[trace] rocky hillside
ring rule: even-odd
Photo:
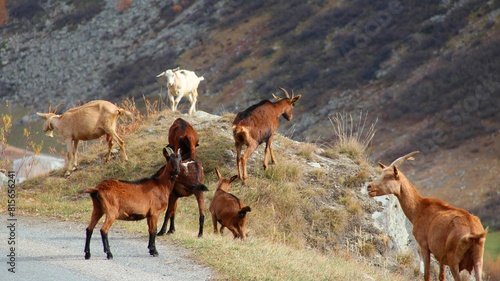
[[[238,111],[261,99],[266,98],[280,86],[291,89],[305,97],[298,103],[294,121],[283,126],[282,132],[295,139],[322,143],[332,141],[333,135],[328,118],[338,113],[358,115],[360,110],[368,114],[370,122],[378,119],[378,130],[373,142],[372,160],[390,161],[401,154],[417,149],[423,152],[423,162],[451,169],[429,169],[428,165],[416,166],[410,171],[425,194],[438,195],[469,209],[485,203],[493,195],[498,197],[498,185],[494,179],[498,172],[498,153],[490,153],[499,142],[500,118],[500,31],[499,27],[500,1],[465,0],[461,1],[297,1],[194,1],[190,0],[162,1],[158,0],[136,1],[103,0],[81,1],[21,0],[6,2],[10,18],[0,30],[0,100],[41,111],[48,102],[72,104],[98,98],[120,101],[124,97],[159,97],[162,81],[156,80],[156,75],[167,68],[180,67],[193,70],[206,78],[200,85],[199,109],[215,113]],[[459,196],[449,188],[464,190],[470,197]],[[458,165],[456,158],[475,165],[473,170],[466,164]]]

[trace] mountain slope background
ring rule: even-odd
[[[351,114],[356,119],[361,111],[368,115],[368,124],[377,121],[377,132],[371,146],[371,160],[389,163],[395,158],[412,150],[421,150],[424,164],[404,168],[424,195],[439,197],[456,205],[479,213],[488,225],[498,228],[500,224],[494,214],[498,212],[500,197],[497,176],[499,172],[500,88],[500,1],[296,1],[167,1],[78,1],[7,0],[8,21],[0,28],[0,99],[20,107],[42,112],[48,102],[64,102],[67,108],[82,101],[100,98],[119,102],[125,97],[165,98],[164,81],[157,80],[156,75],[168,68],[183,67],[206,77],[200,85],[199,109],[212,113],[237,112],[262,99],[268,99],[282,87],[303,95],[295,110],[295,119],[282,125],[280,132],[296,140],[328,144],[334,137],[329,118],[338,113]],[[187,111],[187,102],[183,101],[181,110]]]

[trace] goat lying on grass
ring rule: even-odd
[[[208,191],[208,188],[203,184],[204,174],[202,165],[193,160],[189,159],[181,161],[180,172],[175,182],[173,191],[170,193],[168,207],[165,215],[163,224],[158,234],[160,236],[166,233],[171,234],[175,232],[175,226],[174,222],[178,199],[182,197],[188,197],[194,194],[198,204],[199,214],[199,228],[198,237],[203,237],[203,229],[205,216],[204,215],[204,191]],[[166,230],[169,219],[170,221],[170,226],[168,232]],[[156,173],[160,173],[165,166],[164,166]]]
[[[284,88],[279,89],[284,92],[286,98],[280,98],[272,94],[277,101],[273,103],[268,100],[264,100],[257,104],[253,105],[245,110],[238,113],[233,122],[233,136],[235,141],[238,175],[241,180],[246,184],[248,177],[246,164],[249,157],[262,142],[266,143],[263,165],[265,171],[268,166],[268,156],[271,155],[272,163],[277,163],[272,148],[272,140],[275,132],[279,125],[279,117],[282,115],[286,120],[290,121],[293,117],[292,112],[294,105],[301,97],[301,94],[295,97],[292,90],[292,98]],[[243,145],[248,146],[243,156],[241,156],[241,152]]]
[[[61,103],[52,112],[49,104],[48,113],[36,113],[46,120],[43,125],[43,130],[48,136],[53,137],[53,130],[57,129],[64,139],[66,143],[68,152],[68,164],[66,176],[76,169],[77,165],[78,144],[80,140],[93,140],[105,135],[108,143],[108,151],[105,162],[109,161],[113,144],[113,140],[118,143],[126,161],[128,159],[123,141],[116,132],[117,119],[119,115],[124,114],[132,116],[132,113],[118,107],[110,102],[102,100],[95,100],[78,107],[70,109],[61,115],[57,115],[56,112]]]
[[[85,259],[89,259],[91,255],[90,250],[90,240],[94,229],[100,218],[105,214],[106,216],[105,220],[100,231],[103,243],[104,251],[107,255],[107,259],[113,258],[110,248],[108,238],[108,232],[115,219],[133,221],[147,219],[149,238],[148,248],[151,256],[158,256],[155,244],[157,223],[159,215],[164,212],[167,206],[169,195],[173,188],[175,179],[180,171],[181,154],[179,150],[176,155],[170,148],[164,148],[163,153],[166,159],[167,163],[165,167],[159,175],[132,182],[111,179],[102,181],[96,187],[84,189],[84,192],[89,193],[93,203],[93,208],[90,221],[86,230],[85,255]]]
[[[251,211],[250,206],[244,206],[243,202],[235,196],[229,193],[228,192],[231,187],[231,183],[238,177],[236,175],[230,178],[224,178],[216,168],[216,173],[218,180],[218,187],[215,193],[210,206],[210,212],[211,212],[214,229],[214,233],[217,234],[217,223],[221,223],[220,232],[221,236],[225,227],[227,227],[233,234],[235,238],[239,238],[244,241],[246,237],[246,230],[245,226],[246,220],[246,213]]]
[[[196,148],[199,142],[198,134],[191,124],[181,118],[177,118],[173,123],[169,129],[168,140],[168,146],[174,150],[181,149],[182,155],[183,160],[189,159],[196,160]]]
[[[171,105],[171,110],[176,111],[179,103],[183,96],[187,96],[191,104],[189,111],[190,116],[196,112],[196,105],[198,94],[197,88],[198,88],[200,82],[204,80],[203,76],[199,77],[192,71],[182,69],[181,70],[177,69],[169,69],[156,76],[159,77],[165,76],[167,80],[168,97],[170,101]]]
[[[368,185],[368,194],[372,197],[393,194],[397,197],[406,216],[413,225],[413,234],[420,247],[420,252],[424,262],[424,281],[430,281],[430,254],[432,253],[440,265],[439,280],[445,280],[445,265],[448,265],[455,280],[461,281],[459,272],[465,269],[470,273],[474,270],[477,281],[481,281],[484,245],[487,232],[483,227],[479,218],[462,209],[454,207],[436,198],[425,198],[421,196],[413,185],[397,167],[406,160],[413,160],[412,156],[419,152],[415,151],[397,159],[388,167],[380,163],[379,164],[383,169],[382,174],[375,180]]]

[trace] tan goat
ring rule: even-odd
[[[216,173],[218,180],[218,186],[213,198],[209,209],[212,216],[213,225],[215,234],[217,234],[217,223],[221,223],[220,232],[221,236],[226,226],[233,234],[234,238],[239,238],[244,241],[246,237],[246,213],[251,211],[250,207],[244,205],[242,201],[232,194],[228,192],[232,185],[230,184],[238,177],[236,175],[230,178],[224,178],[216,168]]]
[[[56,114],[57,109],[61,104],[51,111],[49,104],[48,113],[36,113],[46,120],[43,125],[43,130],[48,136],[53,137],[53,130],[57,129],[64,139],[66,143],[68,152],[68,164],[66,176],[76,169],[77,165],[77,161],[78,141],[93,140],[105,135],[108,143],[108,152],[106,158],[106,163],[110,158],[111,151],[113,144],[113,140],[117,142],[124,156],[125,160],[128,160],[123,140],[117,135],[116,130],[117,120],[119,115],[124,114],[132,116],[131,112],[120,108],[110,102],[102,100],[95,100],[78,107],[70,109],[61,115]]]
[[[397,167],[406,160],[413,160],[412,156],[419,151],[415,151],[397,159],[388,167],[379,163],[383,170],[382,174],[368,185],[368,194],[372,197],[390,194],[394,194],[398,199],[404,213],[413,225],[413,234],[420,247],[420,252],[424,262],[424,281],[430,281],[430,261],[432,253],[440,265],[439,280],[445,280],[445,265],[449,266],[455,281],[461,281],[459,272],[465,269],[470,273],[474,270],[477,281],[481,281],[484,245],[487,232],[483,227],[479,218],[462,209],[454,207],[436,198],[426,198],[421,196],[413,185]]]

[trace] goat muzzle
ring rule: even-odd
[[[368,194],[370,197],[374,197],[377,196],[377,190],[373,188],[373,187],[370,183],[367,187]]]

